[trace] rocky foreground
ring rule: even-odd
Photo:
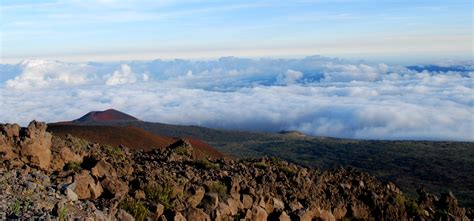
[[[125,147],[115,147],[91,143],[74,137],[60,138],[46,132],[46,124],[33,121],[26,129],[14,124],[0,124],[0,219],[29,219],[34,218],[44,220],[204,220],[437,220],[469,220],[474,218],[472,212],[458,206],[456,198],[449,192],[438,197],[419,189],[419,198],[413,199],[403,194],[392,182],[385,183],[365,173],[349,169],[339,169],[332,171],[323,171],[303,167],[276,159],[263,158],[250,160],[208,159],[197,155],[188,141],[181,140],[162,150],[157,149],[149,152],[132,151]]]

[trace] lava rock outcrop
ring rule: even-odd
[[[209,158],[197,157],[191,143],[182,139],[166,148],[149,151],[133,151],[123,146],[116,147],[90,142],[70,136],[63,138],[46,133],[46,124],[33,121],[26,129],[14,124],[0,124],[0,219],[31,219],[136,220],[340,220],[348,219],[361,220],[431,220],[472,220],[472,211],[459,207],[456,199],[450,192],[439,197],[420,189],[418,199],[407,196],[393,183],[382,181],[366,173],[348,168],[325,171],[304,167],[275,158],[236,160],[228,158]]]

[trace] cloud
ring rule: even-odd
[[[304,74],[301,72],[299,71],[289,70],[283,75],[279,75],[277,79],[277,83],[279,83],[285,85],[293,84],[297,83],[298,80],[302,78]]]
[[[114,71],[111,76],[108,76],[106,81],[105,84],[108,85],[112,85],[127,84],[134,83],[137,81],[137,77],[135,73],[134,73],[129,65],[123,64],[122,64],[119,70]],[[147,75],[144,75],[144,79],[148,79]]]
[[[37,59],[33,59],[29,60],[25,60],[18,65],[21,70],[20,74],[12,79],[6,81],[6,87],[10,88],[27,90],[31,89],[48,88],[59,86],[68,86],[79,85],[87,83],[91,77],[88,73],[88,66],[84,64],[72,65],[56,61],[48,61]]]
[[[0,121],[21,123],[25,126],[32,118],[51,122],[75,119],[88,111],[116,108],[148,121],[190,125],[199,125],[218,128],[271,131],[288,130],[298,130],[314,135],[366,139],[410,139],[474,141],[473,131],[474,101],[472,83],[472,64],[462,65],[470,70],[459,72],[454,71],[440,72],[418,71],[399,66],[350,61],[316,56],[300,59],[243,59],[230,57],[217,60],[201,61],[177,60],[164,61],[105,63],[84,63],[38,62],[36,66],[19,64],[20,73],[0,86],[1,98]]]
[[[111,85],[130,84],[139,81],[146,81],[150,79],[149,75],[146,71],[140,75],[136,74],[129,65],[120,63],[107,65],[96,63],[68,63],[56,61],[37,59],[28,59],[16,65],[2,65],[4,69],[0,74],[11,78],[5,80],[5,88],[25,91],[30,90],[50,89],[59,88],[67,88],[84,85],[89,85],[100,84]]]

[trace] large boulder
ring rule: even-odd
[[[117,173],[116,171],[111,164],[108,163],[103,160],[100,160],[91,170],[92,175],[99,179],[107,176],[108,177],[113,178],[117,177]]]
[[[190,195],[187,199],[187,201],[190,207],[196,207],[200,203],[203,198],[205,193],[205,189],[203,187],[199,186],[197,187],[195,187],[191,188],[190,192],[191,196]]]
[[[50,168],[56,171],[63,169],[66,164],[71,163],[81,163],[83,160],[83,156],[74,152],[68,147],[67,146],[63,146],[58,149],[57,148],[55,153],[53,148],[53,154]]]
[[[13,147],[15,144],[16,140],[18,140],[19,136],[20,126],[17,124],[0,124],[0,159],[8,160],[12,158],[14,155],[13,151]]]
[[[46,131],[47,125],[42,122],[32,121],[24,131],[24,135],[21,139],[20,144],[21,149],[20,150],[21,158],[23,162],[28,163],[32,166],[47,170],[49,168],[51,161],[51,141],[52,135]]]
[[[79,199],[95,199],[99,197],[103,192],[103,189],[100,183],[96,182],[87,170],[83,170],[74,176],[73,190],[77,195]]]
[[[112,178],[106,177],[102,182],[101,180],[102,187],[110,193],[114,198],[119,199],[123,198],[127,193],[129,189],[127,184],[121,181],[116,178]]]

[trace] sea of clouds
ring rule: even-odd
[[[69,63],[57,61],[36,59],[26,60],[18,64],[0,64],[0,122],[17,122],[23,125],[34,119],[50,122],[72,120],[90,111],[112,108],[125,112],[147,121],[230,129],[267,131],[298,130],[311,135],[366,139],[405,139],[474,141],[474,92],[473,88],[474,66],[472,61],[457,63],[449,62],[437,65],[408,67],[313,56],[300,59],[249,59],[229,57],[206,61],[174,60],[137,61],[106,63]]]

